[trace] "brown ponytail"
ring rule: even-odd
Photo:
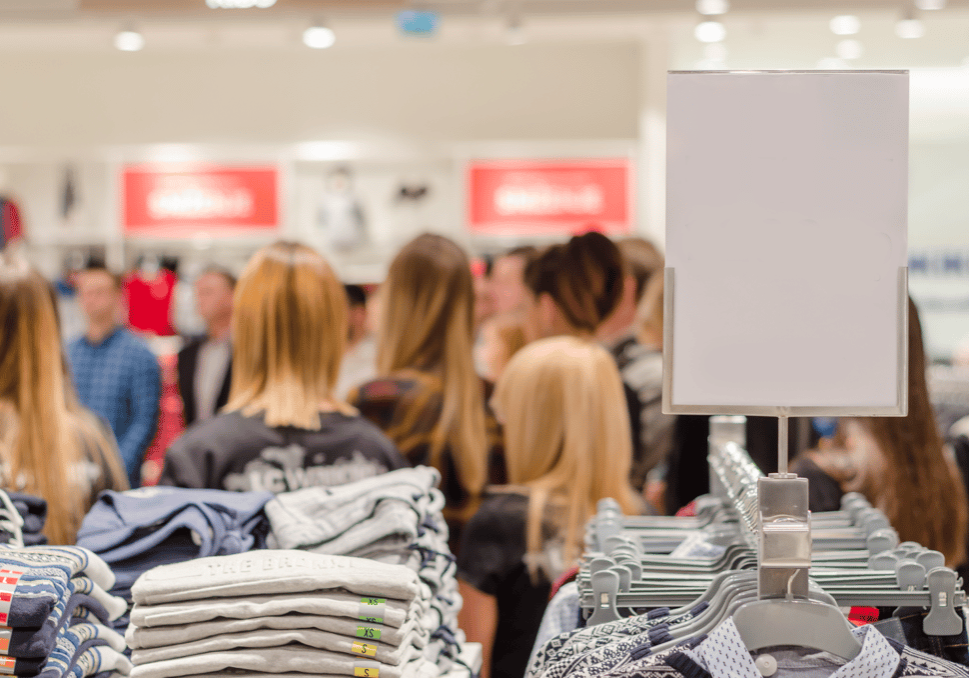
[[[548,294],[562,313],[565,319],[578,333],[593,333],[618,305],[622,293],[624,266],[623,258],[619,248],[607,237],[595,231],[570,238],[568,243],[549,247],[525,268],[525,283],[535,295]]]

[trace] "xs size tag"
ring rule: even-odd
[[[377,646],[358,641],[352,643],[351,651],[355,654],[371,657],[375,657],[377,652]]]
[[[375,662],[355,662],[353,666],[354,670],[354,676],[357,678],[379,678],[380,672],[380,665]]]
[[[373,627],[363,626],[357,626],[356,637],[375,640],[380,640],[382,634],[381,630]]]
[[[369,597],[367,598],[362,598],[358,610],[358,618],[363,621],[373,623],[383,623],[386,610],[386,599]]]

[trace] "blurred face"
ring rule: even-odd
[[[78,299],[82,311],[87,319],[95,322],[107,322],[116,318],[119,307],[120,294],[112,277],[108,273],[100,271],[84,271],[78,275],[77,280]]]
[[[525,261],[519,256],[504,256],[494,262],[491,278],[491,294],[494,313],[499,314],[521,311],[527,301],[527,297],[530,293],[523,280]]]
[[[561,312],[550,295],[543,293],[537,297],[527,290],[524,300],[523,314],[524,320],[522,326],[526,341],[529,343],[536,340],[556,336],[574,334],[573,330],[564,319]]]
[[[354,343],[365,337],[368,332],[368,318],[367,307],[364,305],[351,305],[348,309],[348,319],[349,341]]]
[[[198,314],[207,324],[231,315],[233,306],[233,290],[226,278],[216,273],[208,273],[201,276],[196,282],[195,287],[197,310]]]

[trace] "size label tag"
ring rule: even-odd
[[[0,627],[0,653],[7,653],[9,650],[10,642],[12,637],[13,629],[8,627]]]
[[[355,654],[371,657],[375,657],[377,652],[377,646],[358,641],[354,641],[350,650]]]
[[[379,678],[380,672],[380,665],[375,662],[355,662],[353,666],[354,670],[354,676],[357,678]]]
[[[0,625],[7,626],[10,611],[14,594],[20,579],[24,572],[7,568],[2,568],[0,571]],[[4,670],[0,667],[0,673]]]
[[[369,597],[367,598],[362,598],[360,604],[358,612],[358,618],[363,621],[373,623],[383,623],[386,609],[386,599]]]
[[[381,630],[373,627],[363,626],[357,626],[356,637],[375,640],[380,640],[382,634]]]
[[[11,657],[3,656],[0,659],[0,674],[12,675],[15,671],[16,659]]]

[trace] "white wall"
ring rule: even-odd
[[[373,48],[351,47],[320,52],[309,50],[212,50],[127,53],[113,52],[0,52],[5,104],[0,109],[0,146],[34,147],[93,146],[162,142],[183,143],[285,142],[318,139],[406,138],[412,140],[554,139],[636,138],[637,134],[638,55],[636,43],[574,44],[492,45],[470,47],[411,44]]]

